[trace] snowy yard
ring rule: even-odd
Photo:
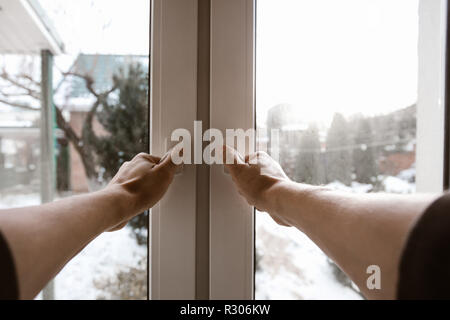
[[[147,250],[146,246],[139,246],[133,236],[130,228],[125,228],[121,230],[113,233],[105,233],[100,236],[90,244],[78,255],[71,261],[64,268],[55,279],[55,294],[57,299],[73,299],[77,300],[92,299],[111,299],[110,292],[100,289],[99,284],[107,283],[109,279],[114,279],[117,275],[119,271],[126,271],[132,268],[139,268],[139,261],[147,256]]]
[[[257,265],[255,284],[256,289],[255,298],[260,299],[363,299],[357,292],[357,288],[348,283],[338,281],[335,275],[336,267],[331,264],[323,252],[307,237],[296,229],[279,226],[267,214],[257,212],[256,219],[256,237]],[[414,169],[408,169],[396,176],[380,177],[385,192],[402,193],[410,193],[415,192],[415,184],[410,182],[415,175]],[[372,185],[353,182],[349,187],[339,182],[327,184],[327,187],[338,190],[357,193],[366,193],[372,191]]]
[[[332,267],[328,262],[326,257],[318,247],[303,234],[296,229],[283,227],[275,224],[268,214],[258,212],[256,220],[256,249],[259,256],[255,282],[256,286],[255,299],[295,299],[361,299],[360,295],[354,290],[338,282],[334,276]]]

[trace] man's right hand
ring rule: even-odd
[[[120,216],[117,225],[109,231],[115,231],[124,227],[128,221],[138,214],[152,207],[161,199],[168,189],[173,180],[177,167],[172,160],[172,151],[162,159],[145,153],[141,153],[136,156],[130,161],[124,163],[104,191],[113,191],[118,190],[123,197],[123,203],[126,203],[126,208]]]
[[[291,182],[279,164],[265,152],[257,152],[249,155],[244,158],[240,155],[238,151],[228,146],[223,146],[223,161],[225,166],[229,171],[232,178],[239,192],[247,201],[250,205],[255,206],[258,210],[268,212],[277,223],[284,226],[291,226],[288,222],[275,211],[276,201],[273,191],[282,184]],[[227,164],[227,159],[229,159],[228,163],[233,159],[232,164]]]

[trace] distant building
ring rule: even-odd
[[[389,176],[396,176],[403,171],[414,167],[416,156],[416,106],[414,105],[387,114],[369,117],[372,129],[370,137],[371,141],[363,147],[372,148],[375,163],[379,174]],[[309,124],[303,120],[294,106],[287,104],[279,104],[269,110],[265,138],[258,147],[267,146],[267,150],[272,154],[275,149],[279,156],[279,161],[288,176],[294,179],[298,168],[299,154],[306,151],[300,149],[300,142],[302,137],[308,129]],[[330,166],[327,162],[327,136],[328,128],[320,126],[318,130],[320,146],[318,160],[323,171],[326,172]],[[355,135],[359,133],[355,131],[356,126],[356,117],[348,125],[349,145],[343,146],[351,152],[363,146],[354,144]],[[275,128],[278,132],[278,141],[274,142],[271,132]]]
[[[113,76],[122,71],[126,73],[129,65],[139,63],[145,68],[148,67],[148,56],[122,55],[96,55],[80,54],[75,61],[70,69],[71,73],[78,74],[91,77],[93,81],[93,86],[96,92],[104,92],[110,89],[113,85]],[[55,97],[56,104],[61,107],[68,118],[70,125],[78,135],[81,135],[83,124],[87,113],[92,107],[95,102],[95,98],[89,91],[84,80],[78,77],[71,77],[60,84],[61,88],[57,89],[58,93]],[[70,156],[70,164],[67,171],[71,173],[69,178],[70,183],[70,190],[77,192],[84,192],[88,191],[88,183],[82,161],[74,146],[70,144],[69,150]],[[107,134],[100,123],[94,119],[94,132],[99,136]]]
[[[24,102],[31,108],[36,107],[36,111],[26,110],[16,107],[12,107],[7,103],[0,102],[0,188],[18,187],[22,189],[25,185],[30,187],[27,191],[39,192],[40,188],[39,166],[40,162],[40,116],[39,105],[32,105],[28,100]],[[37,56],[46,52],[51,52],[54,56],[64,52],[64,44],[47,16],[37,0],[23,0],[21,1],[0,1],[0,55],[8,55],[8,60],[5,64],[7,68],[12,67],[9,63],[11,58],[27,56]],[[1,97],[4,102],[10,96],[14,97],[15,102],[22,104],[24,100],[19,101],[19,95],[11,89],[11,83],[0,82],[2,92]]]
[[[39,162],[40,136],[39,129],[36,125],[36,117],[39,116],[39,112],[31,111],[27,111],[11,109],[10,112],[0,112],[0,189],[6,188],[18,185],[33,185],[36,187],[34,191],[38,192],[39,184],[39,177],[38,172]]]

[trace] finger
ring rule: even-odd
[[[223,148],[223,161],[226,166],[241,165],[246,165],[245,160],[239,152],[230,146],[224,145]]]
[[[246,162],[251,165],[257,164],[262,161],[267,161],[268,157],[269,159],[270,157],[266,152],[262,151],[258,151],[256,152],[251,154],[246,158]]]
[[[151,155],[147,155],[149,156],[147,157],[149,161],[155,164],[158,164],[161,160],[161,158],[156,156]]]
[[[242,169],[247,166],[243,158],[237,150],[228,146],[224,145],[223,150],[223,160],[225,168],[228,170],[232,177],[237,176]]]
[[[137,159],[143,159],[149,162],[154,164],[158,164],[161,160],[161,158],[145,153],[140,153],[134,158]]]
[[[167,153],[163,157],[157,165],[156,168],[161,169],[165,169],[172,172],[172,171],[175,172],[179,166],[174,163],[173,160],[172,155],[174,151],[173,149]]]
[[[258,152],[250,154],[246,158],[246,163],[251,164],[257,164],[258,162],[259,157],[260,159],[260,153]]]

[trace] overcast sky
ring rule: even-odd
[[[77,54],[78,52],[89,53],[116,54],[134,54],[147,55],[149,48],[149,0],[39,0],[41,4],[53,22],[58,32],[61,36],[67,48],[68,54]]]
[[[383,113],[414,104],[417,99],[417,82],[418,0],[258,0],[257,25],[257,104],[260,124],[265,121],[267,110],[278,103],[289,103],[295,106],[301,116],[307,121],[329,122],[334,112],[341,112],[348,115],[359,112],[368,113]],[[64,41],[69,54],[73,56],[79,53],[126,54],[147,54],[149,46],[149,0],[40,0]],[[60,59],[59,64],[69,63],[70,59]]]
[[[263,121],[267,110],[276,104],[283,103],[293,104],[304,119],[328,123],[334,112],[341,112],[348,115],[359,112],[366,113],[383,113],[408,106],[416,102],[417,94],[418,58],[417,54],[418,36],[418,0],[258,0],[257,25],[257,110],[260,115],[259,120]]]

